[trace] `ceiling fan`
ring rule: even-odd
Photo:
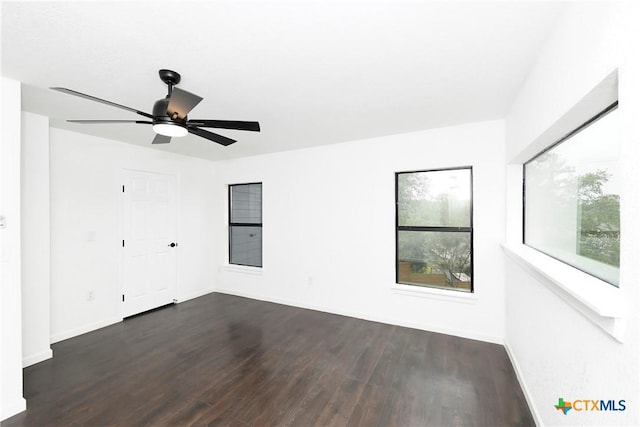
[[[128,123],[151,124],[156,135],[151,144],[162,144],[169,143],[172,137],[181,137],[190,133],[225,146],[237,142],[230,138],[205,130],[200,128],[214,128],[253,131],[260,132],[259,122],[243,121],[196,119],[188,119],[187,115],[203,98],[192,93],[173,87],[181,81],[180,73],[162,68],[159,72],[160,79],[168,85],[168,93],[166,97],[155,102],[151,114],[109,101],[69,89],[61,87],[51,87],[50,89],[65,93],[133,112],[151,120],[66,120],[74,123],[91,124]]]

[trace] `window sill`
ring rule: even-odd
[[[251,275],[263,275],[263,268],[259,267],[244,266],[231,264],[225,264],[220,267],[220,271],[225,272],[229,272],[246,274]]]
[[[621,343],[624,332],[624,309],[622,297],[619,289],[603,281],[522,244],[504,244],[503,248],[508,256],[526,270],[542,281],[546,286],[574,308]]]
[[[434,288],[399,284],[395,283],[392,287],[392,290],[395,294],[426,298],[466,304],[475,304],[477,301],[477,297],[474,293],[452,290]]]

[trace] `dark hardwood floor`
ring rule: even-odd
[[[28,410],[1,423],[3,427],[24,426],[173,426],[194,425],[247,426],[468,426],[528,426],[534,423],[504,348],[498,345],[220,294],[206,296],[129,319],[121,323],[61,342],[53,345],[54,358],[23,370]]]

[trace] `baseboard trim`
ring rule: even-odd
[[[118,323],[122,321],[122,317],[110,317],[112,318],[105,319],[101,321],[86,325],[66,331],[54,334],[51,337],[51,343],[59,342],[86,333],[94,331],[98,329]],[[180,303],[203,296],[212,292],[214,292],[214,289],[207,289],[187,296],[181,297],[177,300]]]
[[[400,321],[382,316],[374,316],[364,313],[337,309],[311,304],[296,302],[284,299],[267,297],[244,292],[239,292],[235,290],[226,288],[217,288],[214,292],[232,295],[280,304],[317,311],[361,319],[381,323],[445,334],[470,339],[502,345],[504,341],[503,337],[494,336],[446,328],[424,323]]]
[[[58,333],[51,335],[51,343],[55,343],[80,335],[108,326],[118,323],[122,321],[122,317],[112,317],[106,319],[76,328]]]
[[[516,377],[524,394],[526,400],[535,422],[537,426],[542,426],[543,424],[536,406],[531,393],[524,379],[521,368],[506,339],[505,338],[504,347],[510,360],[516,374]]]
[[[6,420],[6,419],[26,410],[26,401],[22,396],[11,401],[6,404],[2,404],[0,416],[0,421]]]
[[[22,364],[23,368],[36,364],[49,359],[53,357],[53,352],[51,348],[47,349],[39,352],[28,356],[23,357]]]
[[[193,299],[209,294],[215,291],[215,289],[211,288],[212,289],[208,289],[201,291],[185,296],[179,297],[177,300],[178,303],[180,303]]]

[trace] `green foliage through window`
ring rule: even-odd
[[[396,173],[397,195],[397,283],[460,290],[471,292],[472,288],[471,168]]]
[[[581,127],[525,164],[524,243],[585,272],[618,286],[620,258],[620,225],[619,124],[615,103]]]

